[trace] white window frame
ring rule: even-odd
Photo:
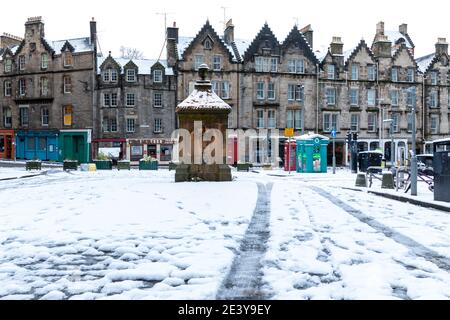
[[[49,126],[49,122],[50,118],[49,108],[47,107],[42,107],[41,110],[41,126],[45,127]],[[45,120],[44,122],[45,118],[46,119],[46,123],[45,124]]]
[[[10,97],[12,94],[12,81],[10,80],[5,80],[4,83],[4,96],[6,97]]]
[[[396,113],[393,113],[391,117],[392,117],[392,120],[393,132],[396,133],[400,132],[400,114]]]
[[[111,93],[111,105],[109,106],[113,107],[117,107],[118,103],[118,94],[116,93]]]
[[[328,65],[327,66],[327,79],[332,80],[334,80],[336,75],[335,72],[336,72],[335,69],[335,65],[331,64],[330,64]]]
[[[132,107],[136,106],[136,94],[134,93],[126,93],[126,107]],[[133,101],[132,102],[132,103],[129,102]]]
[[[369,133],[373,133],[377,131],[377,126],[378,114],[375,112],[369,112],[367,115],[367,130]]]
[[[274,73],[278,72],[278,58],[276,57],[271,57],[270,60],[270,72]]]
[[[439,129],[440,123],[439,125],[440,120],[440,116],[436,114],[432,114],[431,116],[430,114],[430,134],[439,134]]]
[[[110,118],[109,119],[109,131],[112,132],[117,132],[118,130],[118,124],[117,119],[116,117],[112,117]]]
[[[110,81],[113,82],[117,82],[118,80],[118,71],[115,69],[110,69]]]
[[[438,108],[439,104],[438,97],[438,92],[434,90],[430,92],[430,108]]]
[[[394,82],[398,82],[398,68],[396,67],[392,67],[391,72],[391,81]]]
[[[267,113],[267,128],[270,129],[276,129],[277,125],[276,116],[276,111],[274,110],[268,110]]]
[[[153,73],[153,79],[155,83],[162,83],[163,81],[163,74],[162,70],[154,70]]]
[[[129,82],[136,82],[136,70],[134,69],[127,69],[126,72],[126,81]]]
[[[221,71],[222,69],[222,56],[220,55],[214,55],[213,58],[213,70],[216,71]]]
[[[330,106],[335,106],[336,104],[336,88],[326,88],[326,95],[327,105]]]
[[[407,67],[407,74],[406,81],[411,83],[415,81],[415,73],[413,68],[409,67],[408,69]]]
[[[23,79],[19,79],[19,95],[22,96],[26,96],[26,79],[22,78]]]
[[[108,70],[104,70],[103,73],[103,82],[108,82],[112,81],[110,79],[110,69],[106,69]]]
[[[162,108],[163,106],[163,96],[162,92],[154,92],[154,96],[153,105],[155,108]],[[159,98],[156,97],[159,96]],[[159,101],[159,105],[158,103]]]
[[[69,51],[65,51],[63,55],[63,63],[64,67],[68,67],[73,66],[73,54]]]
[[[350,131],[355,132],[359,132],[359,123],[360,115],[355,113],[353,113],[351,114],[350,125]]]
[[[297,110],[299,109],[295,110],[294,111],[294,129],[296,129],[297,130],[302,128],[303,127],[302,118],[301,116],[302,110]]]
[[[3,124],[5,128],[11,128],[12,126],[12,111],[11,107],[3,107],[2,112],[3,110]]]
[[[19,107],[19,116],[20,126],[25,126],[29,125],[29,108],[27,107]]]
[[[42,53],[41,56],[41,69],[47,69],[49,65],[49,57],[47,53]]]
[[[68,93],[72,93],[72,80],[71,76],[66,76],[68,75],[64,76],[63,77],[63,90],[65,94]]]
[[[48,96],[49,92],[49,82],[48,78],[44,77],[42,77],[40,81],[40,92],[41,96]]]
[[[287,110],[286,115],[286,128],[294,128],[295,116],[295,111],[297,110]]]
[[[202,65],[204,62],[204,55],[201,55],[198,54],[194,55],[194,69],[197,70],[199,69],[200,65]]]
[[[264,114],[264,110],[260,109],[258,110],[256,110],[256,125],[257,129],[260,129],[265,127]]]
[[[4,68],[4,72],[7,73],[8,73],[12,71],[12,59],[10,58],[6,58],[5,61]]]
[[[357,88],[351,88],[350,91],[350,105],[353,106],[359,106],[359,89]]]
[[[265,83],[263,82],[257,82],[256,98],[259,100],[264,100],[265,98],[264,87],[265,89]]]
[[[437,85],[438,83],[438,72],[436,71],[431,71],[430,74],[431,85]]]
[[[109,93],[104,93],[103,96],[103,106],[106,107],[110,107],[111,105],[111,94]]]
[[[369,107],[373,107],[376,106],[376,90],[374,89],[368,89],[367,92],[367,104]]]
[[[227,81],[222,81],[220,84],[220,90],[221,92],[220,97],[223,99],[230,99],[230,83]]]
[[[399,91],[394,89],[390,91],[391,105],[393,107],[398,107],[399,105]]]
[[[356,81],[359,80],[359,65],[355,64],[352,64],[351,69],[351,79],[352,81]]]
[[[126,118],[126,132],[129,133],[134,133],[135,131],[135,124],[136,126],[135,119],[133,118]]]
[[[368,81],[375,81],[376,79],[376,66],[374,65],[367,65],[367,77]]]
[[[333,112],[324,112],[323,115],[323,132],[331,132],[334,128],[336,131],[340,131],[339,124],[339,113]]]
[[[162,123],[162,119],[160,118],[155,118],[154,121],[154,133],[163,133]]]
[[[20,57],[19,55],[19,70],[21,71],[25,70],[26,59],[25,61],[25,55],[21,55]]]
[[[268,87],[267,94],[268,100],[276,100],[276,99],[275,82],[270,82],[268,83]]]

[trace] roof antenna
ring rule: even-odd
[[[164,31],[165,37],[162,48],[159,55],[157,62],[159,62],[160,59],[167,41],[167,16],[173,13],[171,12],[164,12],[160,13],[155,13],[158,15],[164,15]]]
[[[222,6],[221,9],[223,9],[223,21],[222,21],[224,25],[223,30],[227,29],[226,28],[226,22],[227,24],[226,15],[226,9],[230,8],[228,7],[226,7]]]

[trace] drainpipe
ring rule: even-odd
[[[316,64],[316,68],[317,74],[316,73],[317,79],[316,97],[316,133],[319,133],[319,81],[320,73],[319,64]]]
[[[423,81],[422,86],[423,84],[422,91],[422,139],[424,143],[425,141],[425,137],[426,129],[425,124],[426,126],[426,119],[425,121],[426,114],[425,109],[426,107],[425,102],[426,104],[425,97],[425,82],[426,76],[424,73],[423,77]]]

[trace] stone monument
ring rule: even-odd
[[[178,165],[176,169],[175,182],[196,181],[232,181],[231,169],[227,164],[227,153],[226,146],[227,144],[226,133],[228,122],[228,116],[232,108],[213,92],[211,82],[207,77],[209,69],[206,64],[202,64],[198,71],[200,79],[196,82],[194,90],[184,101],[177,106],[176,111],[179,121],[179,126],[180,130],[188,130],[190,137],[190,143],[187,143],[189,150],[183,150],[184,154],[183,157],[186,161]],[[212,149],[212,159],[205,159],[205,154],[210,153]],[[215,145],[215,149],[210,146]]]

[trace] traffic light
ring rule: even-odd
[[[353,133],[353,141],[357,141],[358,139],[358,133],[354,132],[356,133]]]
[[[350,132],[348,132],[347,135],[347,142],[350,146],[352,140],[352,136]]]

